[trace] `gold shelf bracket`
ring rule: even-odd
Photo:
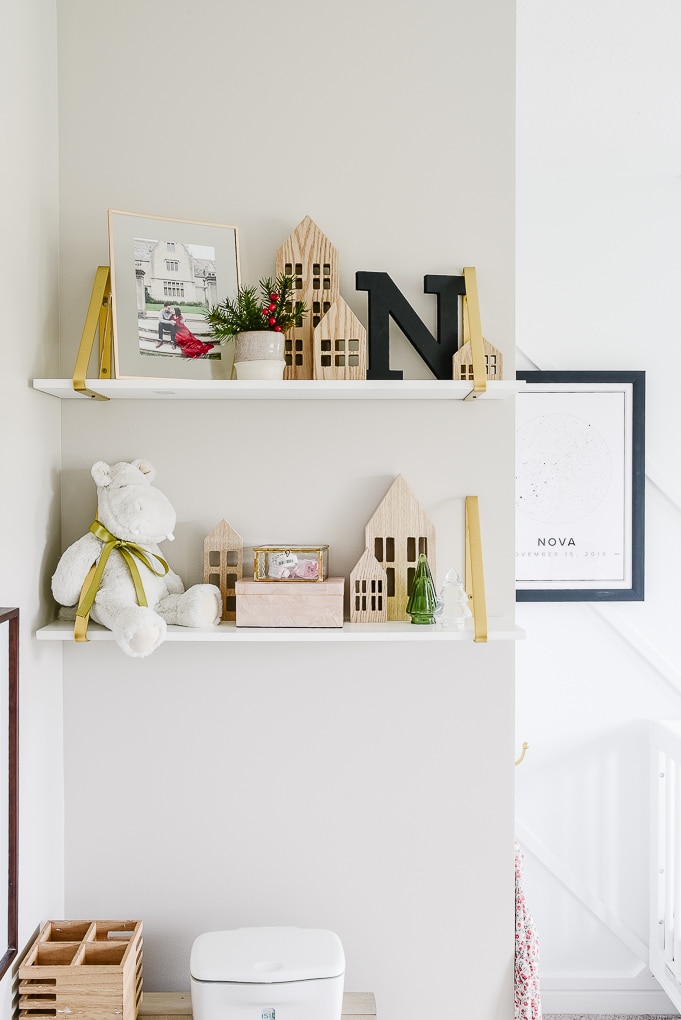
[[[98,359],[98,379],[108,379],[112,377],[112,342],[113,338],[111,296],[111,284],[110,267],[100,265],[97,269],[73,375],[73,388],[79,393],[92,399],[105,400],[109,398],[89,388],[86,383],[86,377],[96,338],[99,336]]]
[[[477,281],[477,275],[475,267],[465,267],[463,271],[465,283],[465,294],[462,300],[464,342],[470,341],[472,358],[473,374],[473,388],[464,399],[474,399],[485,393],[487,388],[487,378]]]
[[[467,496],[465,500],[465,587],[469,598],[474,619],[474,641],[479,642],[487,642],[488,628],[482,550],[478,496]]]
[[[529,742],[523,742],[520,756],[515,761],[515,765],[517,766],[522,763],[525,757],[526,753],[529,748]]]

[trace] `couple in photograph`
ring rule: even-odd
[[[180,307],[173,307],[170,302],[165,302],[163,307],[159,313],[158,330],[158,339],[157,348],[161,346],[165,334],[169,334],[171,343],[180,349],[181,354],[185,357],[192,358],[204,357],[212,351],[213,347],[212,343],[205,343],[191,333],[184,321]]]

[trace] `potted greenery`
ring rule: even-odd
[[[292,276],[280,275],[274,281],[270,276],[260,280],[258,287],[240,287],[235,298],[228,298],[210,309],[206,317],[212,335],[221,342],[235,341],[234,364],[237,378],[282,378],[285,365],[284,350],[284,333],[295,325],[300,325],[308,310],[303,302],[293,300],[294,280]]]

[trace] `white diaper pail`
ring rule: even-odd
[[[345,965],[344,952],[339,938],[333,931],[292,927],[261,927],[209,932],[196,937],[191,951],[190,968],[193,1020],[341,1020]]]

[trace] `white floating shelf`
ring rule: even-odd
[[[168,627],[165,641],[202,642],[327,642],[331,641],[354,642],[473,641],[473,628],[470,620],[464,631],[450,631],[434,626],[413,625],[409,623],[361,624],[344,623],[343,628],[239,628],[233,623],[221,623],[214,628],[203,630],[173,626]],[[73,623],[66,621],[56,621],[36,631],[36,639],[44,641],[73,641]],[[523,630],[506,621],[490,619],[488,640],[516,640],[525,637]],[[112,631],[91,622],[88,627],[88,636],[91,641],[113,641]]]
[[[229,380],[94,379],[86,381],[87,387],[104,397],[112,399],[307,399],[388,399],[463,400],[469,397],[476,400],[509,399],[525,386],[525,382],[518,380],[490,382],[484,393],[474,396],[469,382],[432,380],[379,380],[375,381],[311,380],[264,381]],[[72,379],[37,379],[32,382],[35,389],[63,399],[89,400],[93,398],[73,390]]]

